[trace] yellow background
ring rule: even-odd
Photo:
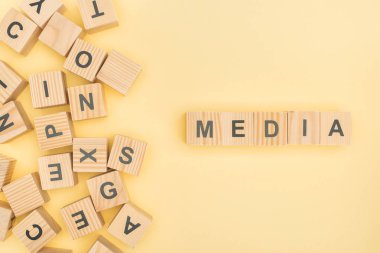
[[[75,252],[86,252],[100,232],[126,252],[141,252],[192,253],[196,252],[321,253],[380,253],[380,158],[379,151],[380,33],[380,1],[376,0],[177,0],[114,0],[121,25],[117,28],[85,36],[86,40],[106,50],[117,49],[143,66],[143,72],[126,97],[107,87],[105,91],[109,116],[105,118],[74,123],[76,137],[108,137],[111,144],[114,134],[121,134],[144,140],[149,144],[141,174],[137,177],[123,176],[133,202],[154,216],[153,226],[133,251],[108,234],[105,229],[75,241],[71,240],[59,212],[61,207],[88,195],[85,180],[96,174],[79,174],[80,183],[74,188],[49,192],[51,199],[45,206],[64,229],[48,246],[73,248]],[[185,144],[185,112],[202,110],[237,111],[327,110],[353,112],[353,145],[346,147],[291,146],[279,147],[192,147]],[[0,59],[5,60],[24,76],[40,71],[63,69],[64,59],[39,41],[27,57],[18,55],[4,45],[0,45]],[[0,147],[0,152],[18,159],[14,179],[38,170],[37,161],[38,156],[71,150],[65,149],[43,153],[38,149],[35,133],[32,131]],[[28,87],[18,99],[26,109],[30,118],[64,110],[68,111],[70,107],[37,110],[31,109],[30,91]],[[13,235],[0,244],[0,252],[27,252],[23,246]],[[75,0],[64,0],[66,7],[65,15],[82,25]],[[0,16],[21,1],[0,1]],[[68,73],[68,86],[87,84],[85,80]],[[102,213],[107,226],[119,209],[115,208]]]

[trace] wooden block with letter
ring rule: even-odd
[[[129,174],[137,176],[140,172],[146,149],[147,143],[142,141],[136,140],[120,135],[116,135],[114,139],[113,145],[110,154],[107,167],[113,169]]]
[[[320,140],[320,112],[288,112],[288,144],[318,145]]]
[[[109,226],[108,231],[109,233],[128,245],[132,247],[136,246],[137,242],[141,240],[146,231],[151,224],[152,220],[152,217],[131,203],[126,203],[122,208]]]
[[[78,0],[79,8],[81,14],[85,29],[89,32],[93,32],[117,26],[118,22],[116,12],[113,6],[112,0]]]
[[[320,145],[349,145],[351,142],[352,122],[351,118],[351,114],[347,112],[322,112],[320,118]]]
[[[64,67],[65,69],[86,79],[92,82],[95,81],[97,75],[107,56],[107,53],[103,50],[94,46],[86,41],[79,39],[77,39],[68,56],[65,62]]]
[[[68,93],[72,117],[74,121],[90,119],[94,118],[105,117],[107,114],[105,106],[104,96],[103,92],[103,88],[101,84],[95,83],[96,84],[83,85],[69,88]]]
[[[4,241],[6,238],[9,230],[10,230],[14,216],[13,212],[11,208],[8,203],[1,201],[0,202],[0,241]]]
[[[19,94],[23,91],[26,86],[26,80],[17,73],[8,65],[4,62],[0,60],[0,104],[4,104],[12,100],[16,99]]]
[[[43,190],[50,190],[54,189],[71,187],[75,185],[77,181],[77,176],[73,174],[71,153],[61,154],[48,156],[40,157],[38,161],[39,167],[39,173],[41,181],[41,185]]]
[[[100,229],[101,229],[104,224],[103,218],[100,214],[95,211],[93,204],[90,197],[87,197],[83,199],[69,205],[61,209],[61,214],[66,225],[73,239],[77,239]]]
[[[39,27],[43,28],[54,13],[58,11],[64,7],[63,3],[59,0],[23,0],[20,5],[20,7]]]
[[[107,173],[87,180],[87,185],[92,199],[94,204],[95,209],[97,212],[112,208],[116,206],[124,204],[128,202],[128,194],[126,188],[123,183],[123,181],[118,171],[113,171],[108,173]]]
[[[20,216],[41,206],[49,200],[49,197],[47,193],[41,189],[39,176],[34,172],[14,181],[7,185],[3,186],[3,191],[16,217]]]
[[[42,206],[31,213],[12,229],[13,234],[19,239],[30,252],[38,252],[42,248],[50,241],[55,237],[56,237],[61,230],[60,226],[56,222],[48,213]]]
[[[35,125],[37,136],[38,142],[41,150],[49,150],[58,148],[72,145],[72,123],[69,116],[68,112],[62,112],[60,113],[52,114],[50,115],[42,116],[35,118]]]
[[[73,251],[69,249],[51,248],[53,247],[46,247],[42,248],[39,252],[38,250],[38,253],[72,253]]]
[[[123,251],[118,248],[105,238],[103,236],[99,236],[98,238],[89,250],[88,253],[123,253]]]
[[[16,10],[12,8],[7,13],[0,23],[0,40],[19,53],[26,54],[34,45],[38,38],[40,32],[40,28],[36,24],[30,20],[25,16]]]
[[[67,56],[74,43],[82,34],[82,28],[61,14],[57,12],[52,17],[40,35],[39,40],[54,50],[58,53],[63,56]]]
[[[107,172],[107,138],[73,138],[73,168],[74,172]]]
[[[254,122],[255,136],[254,141],[255,145],[261,146],[274,145],[287,145],[287,112],[255,112],[254,115]]]
[[[254,141],[254,113],[246,112],[237,113],[231,112],[222,112],[220,114],[221,138],[222,145],[229,146],[252,145],[254,144],[253,139]]]
[[[221,112],[188,112],[186,115],[187,137],[187,144],[194,145],[207,146],[218,145],[222,145],[223,141],[222,133],[222,129]]]
[[[14,170],[16,164],[16,160],[14,159],[1,154],[0,155],[0,192],[2,191],[2,187],[10,183]]]
[[[23,110],[23,108],[18,104],[12,101],[7,103],[2,107],[0,109],[0,143],[4,143],[32,129],[30,122]]]
[[[109,55],[104,64],[97,75],[97,79],[121,93],[125,95],[128,91],[137,78],[141,70],[141,66],[135,63],[115,50],[113,50]]]
[[[42,72],[34,74],[29,77],[30,88],[32,100],[32,104],[34,108],[43,108],[62,105],[67,104],[66,85],[65,74],[60,71],[53,71],[49,72]]]

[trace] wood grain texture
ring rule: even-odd
[[[103,236],[99,236],[98,238],[89,250],[88,253],[123,253],[123,251],[118,248],[105,238]]]
[[[18,179],[3,187],[3,191],[16,217],[24,214],[37,208],[41,206],[48,201],[49,201],[49,197],[47,193],[41,189],[40,181],[39,177],[37,173],[32,173]]]
[[[72,124],[69,113],[65,112],[53,114],[38,117],[34,120],[36,131],[38,143],[41,150],[49,150],[63,147],[72,145],[73,132],[72,131]],[[48,138],[46,134],[46,130],[47,128],[50,135],[53,130],[48,126],[53,126],[56,133],[62,133],[60,135]]]
[[[104,98],[104,93],[102,85],[98,83],[94,83],[96,84],[91,84],[72,87],[68,89],[69,102],[73,120],[76,121],[96,118],[103,117],[107,116],[106,108]],[[88,102],[91,106],[88,105],[84,102],[84,98]]]
[[[72,253],[73,251],[69,249],[51,248],[53,247],[46,247],[42,248],[39,252],[38,250],[38,253]]]
[[[73,138],[73,168],[74,172],[106,172],[107,170],[108,141],[107,138]]]
[[[7,103],[0,108],[0,125],[3,125],[0,128],[0,143],[4,143],[28,131],[32,129],[30,122],[25,113],[21,105],[12,101]]]
[[[11,100],[15,100],[22,91],[23,91],[27,84],[26,80],[22,77],[13,69],[7,64],[5,62],[1,61],[0,62],[0,103],[3,104],[7,103]]]
[[[62,188],[73,187],[77,182],[77,175],[73,172],[72,165],[72,160],[71,153],[66,153],[64,154],[60,154],[48,156],[41,157],[38,159],[39,173],[41,181],[41,185],[43,190],[49,190]]]
[[[33,6],[29,5],[38,2],[37,0],[24,0],[20,3],[20,7],[29,17],[35,23],[41,28],[44,28],[47,23],[54,13],[62,9],[64,5],[63,4],[60,0],[53,0],[43,1],[40,8],[36,5]]]
[[[115,135],[113,145],[110,154],[107,167],[113,169],[129,174],[136,176],[139,175],[141,169],[145,154],[147,143],[139,140],[131,139],[131,138],[119,135]]]
[[[107,173],[87,180],[87,184],[95,209],[97,212],[112,208],[126,203],[128,202],[128,194],[125,186],[119,172],[117,171],[113,171],[108,173]]]
[[[288,112],[288,144],[318,145],[320,140],[320,112]]]
[[[66,92],[66,81],[65,74],[60,71],[52,71],[48,72],[42,72],[30,75],[29,79],[31,95],[32,99],[32,104],[34,108],[45,108],[55,106],[64,105],[68,103]]]
[[[16,162],[16,160],[10,157],[0,154],[0,192],[2,192],[2,187],[5,185],[10,183],[15,168]]]
[[[320,121],[321,126],[320,127],[320,145],[347,145],[351,144],[352,124],[351,113],[345,112],[321,112]],[[334,122],[338,123],[343,134],[334,131],[330,133],[332,129],[334,130],[338,130],[338,125],[335,125]]]
[[[72,48],[65,62],[64,67],[67,70],[92,82],[95,81],[97,75],[107,56],[107,53],[102,49],[98,48],[87,42],[83,40],[77,39]],[[78,63],[76,60],[78,57]]]
[[[91,233],[101,229],[104,224],[103,218],[100,214],[95,211],[93,204],[90,197],[87,197],[83,199],[69,205],[61,209],[61,214],[66,225],[71,235],[72,239],[77,239]],[[84,217],[85,217],[87,221],[87,225],[83,222],[78,222]],[[84,216],[80,215],[78,215],[73,217],[71,216],[75,214],[82,211]],[[77,229],[82,226],[84,226],[80,229]]]
[[[57,12],[52,17],[40,35],[39,40],[49,47],[54,50],[58,53],[63,56],[67,56],[69,52],[76,40],[82,36],[82,28],[64,16]]]
[[[0,241],[4,241],[6,239],[8,232],[12,226],[12,222],[14,217],[14,214],[11,208],[8,203],[1,201],[0,202]]]
[[[128,91],[137,78],[142,69],[141,66],[135,63],[117,51],[113,50],[109,55],[104,64],[97,75],[97,79],[121,93],[125,95]]]
[[[79,9],[83,22],[86,31],[90,33],[99,31],[117,26],[118,22],[116,12],[113,6],[112,0],[95,0],[97,1],[89,0],[78,0]],[[94,1],[98,10],[97,12],[95,8]]]
[[[36,42],[41,31],[39,27],[33,22],[25,16],[13,8],[9,10],[0,23],[0,40],[2,41],[15,51],[22,54],[27,54]],[[11,26],[11,30],[12,36],[9,36],[7,30]],[[12,25],[15,21],[19,23],[16,25]],[[21,24],[22,30],[20,27]]]
[[[42,206],[31,213],[12,229],[13,233],[30,252],[37,252],[55,237],[56,237],[61,230],[59,226]],[[26,232],[27,230],[34,239],[39,234],[41,228],[41,235],[39,238],[31,240],[31,239],[27,237]],[[37,225],[38,227],[33,227]]]
[[[136,245],[142,238],[151,224],[152,222],[152,217],[148,214],[133,204],[131,203],[126,203],[122,208],[112,222],[108,228],[108,232],[126,244],[134,248]],[[138,225],[137,228],[131,224]],[[126,230],[129,233],[125,233]]]
[[[206,146],[218,146],[223,145],[227,146],[236,145],[287,145],[287,112],[244,112],[240,113],[224,112],[188,112],[186,116],[187,136],[187,143],[191,145]],[[278,134],[274,135],[278,130]]]

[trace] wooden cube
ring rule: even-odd
[[[126,203],[128,202],[128,194],[126,188],[120,175],[118,171],[113,171],[108,173],[107,173],[87,180],[87,185],[92,199],[94,204],[95,209],[97,212],[112,208]]]
[[[69,88],[68,93],[71,111],[73,120],[76,121],[89,119],[103,117],[107,116],[105,105],[104,97],[103,88],[101,84],[95,83],[96,84],[83,85]]]
[[[111,87],[121,93],[125,95],[128,91],[137,78],[138,75],[141,71],[141,66],[135,63],[117,51],[113,50],[109,55],[106,60],[104,64],[97,75],[97,79]]]
[[[17,73],[9,66],[4,62],[0,60],[0,103],[3,104],[7,103],[11,100],[15,100],[19,94],[23,91],[26,86],[26,80]]]
[[[2,107],[0,109],[0,143],[4,143],[32,129],[30,122],[23,110],[20,104],[16,104],[16,103],[12,101],[7,103]]]
[[[38,250],[38,253],[72,253],[73,251],[69,249],[51,248],[53,247],[46,247],[42,248],[39,252]]]
[[[141,239],[150,225],[152,221],[152,217],[131,203],[126,203],[122,208],[109,226],[108,231],[109,233],[128,245],[134,247]]]
[[[71,153],[61,154],[48,156],[40,157],[38,161],[39,165],[39,173],[41,181],[42,189],[45,190],[49,190],[69,187],[73,187],[76,183],[77,179],[73,172],[72,166],[72,162]]]
[[[146,148],[148,144],[142,141],[136,140],[120,135],[115,135],[114,141],[108,162],[108,167],[126,173],[137,176],[140,172],[145,153]]]
[[[223,141],[221,112],[188,112],[186,115],[187,139],[187,144],[194,145],[203,145],[207,146],[222,145]],[[231,133],[224,133],[230,137]],[[226,119],[229,117],[227,115]],[[224,127],[226,130],[228,128]]]
[[[347,112],[322,112],[320,118],[320,125],[321,123],[320,132],[320,145],[349,145],[351,142],[352,122],[351,118],[351,114]]]
[[[64,7],[63,3],[59,0],[23,0],[21,4],[20,3],[20,7],[39,27],[43,28],[51,17],[52,17],[52,15]]]
[[[105,238],[103,236],[99,236],[98,238],[89,250],[88,253],[123,253],[123,251],[118,248]]]
[[[221,131],[222,135],[216,139],[219,143],[221,141],[222,145],[229,146],[254,145],[254,134],[255,136],[254,127],[254,113],[246,112],[237,113],[229,112],[223,112],[219,114]]]
[[[40,28],[36,24],[30,20],[25,16],[16,10],[12,8],[8,12],[5,16],[0,23],[0,40],[19,53],[25,54],[29,52],[34,45],[37,40],[38,36],[40,32]]]
[[[72,123],[69,114],[66,112],[59,113],[42,116],[35,118],[35,125],[37,136],[38,142],[41,150],[49,150],[63,147],[72,145]]]
[[[54,50],[58,53],[63,56],[67,56],[74,43],[82,34],[82,28],[64,16],[57,12],[52,17],[40,35],[39,40]]]
[[[89,32],[94,32],[98,31],[117,26],[118,22],[115,10],[113,6],[112,0],[78,0],[79,8],[85,29]]]
[[[108,54],[103,50],[94,46],[86,41],[79,39],[77,39],[66,60],[64,66],[65,69],[86,79],[92,82],[96,80],[96,76],[104,62]]]
[[[19,239],[30,252],[37,252],[56,236],[57,236],[61,229],[60,227],[54,220],[47,212],[42,206],[31,213],[12,229],[13,234]]]
[[[66,85],[65,74],[60,71],[52,71],[50,72],[43,72],[31,75],[29,79],[32,102],[34,108],[45,108],[55,106],[63,105],[67,104]]]
[[[8,203],[1,201],[0,202],[0,241],[4,241],[6,238],[8,232],[12,225],[12,223],[14,216],[13,212]]]
[[[103,218],[100,214],[95,211],[93,204],[90,197],[87,197],[83,199],[69,205],[61,209],[61,214],[68,229],[72,238],[75,239],[82,237],[95,231],[101,229],[104,224]]]
[[[32,173],[14,181],[7,185],[3,186],[3,191],[16,217],[20,216],[41,206],[49,200],[49,197],[47,193],[41,189],[39,177],[37,173]]]
[[[288,144],[318,145],[320,140],[320,112],[288,112]]]
[[[107,138],[73,138],[73,168],[74,172],[107,172],[107,150],[108,149],[107,142]]]
[[[287,145],[287,112],[255,112],[254,115],[254,127],[256,135],[254,139],[255,145],[263,146],[272,145]]]
[[[2,187],[5,185],[10,183],[15,166],[16,162],[16,160],[12,158],[6,156],[2,154],[0,154],[0,192],[2,191]]]

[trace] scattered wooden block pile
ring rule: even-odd
[[[70,250],[47,248],[43,247],[61,231],[60,227],[42,206],[49,200],[47,190],[74,187],[77,183],[77,173],[96,172],[102,174],[86,181],[91,195],[61,208],[61,214],[68,231],[74,240],[101,229],[105,224],[100,212],[118,206],[123,206],[108,228],[109,233],[132,247],[139,241],[151,223],[152,217],[130,202],[127,191],[119,172],[138,176],[140,171],[147,144],[145,142],[118,135],[115,136],[112,148],[109,155],[107,150],[108,142],[107,138],[76,138],[73,133],[73,121],[87,120],[106,116],[103,88],[101,82],[123,94],[127,93],[141,71],[141,67],[117,51],[107,52],[81,39],[83,32],[82,28],[58,12],[65,6],[60,0],[23,0],[20,6],[25,15],[14,9],[9,10],[0,23],[0,40],[18,53],[27,54],[38,39],[59,54],[66,57],[65,69],[88,80],[91,84],[67,88],[65,74],[60,70],[32,74],[29,79],[33,108],[39,109],[69,104],[71,112],[62,112],[34,118],[34,125],[40,150],[46,151],[68,146],[73,146],[73,153],[57,154],[38,158],[39,172],[30,174],[16,180],[11,181],[16,160],[0,154],[0,191],[3,191],[8,202],[0,202],[0,241],[5,240],[14,218],[26,214],[28,215],[12,229],[13,234],[32,252],[70,252]],[[32,129],[32,126],[20,103],[14,101],[27,85],[27,81],[5,62],[0,61],[0,101],[3,105],[0,109],[0,143],[4,143]],[[118,25],[116,13],[111,0],[77,0],[86,32],[94,32]],[[104,238],[100,237],[87,252],[122,252]]]
[[[351,114],[344,112],[290,112],[243,112],[239,113],[227,112],[187,112],[187,143],[192,145],[207,146],[234,146],[245,145],[256,146],[297,145],[349,145],[351,142],[351,133],[352,129]]]

